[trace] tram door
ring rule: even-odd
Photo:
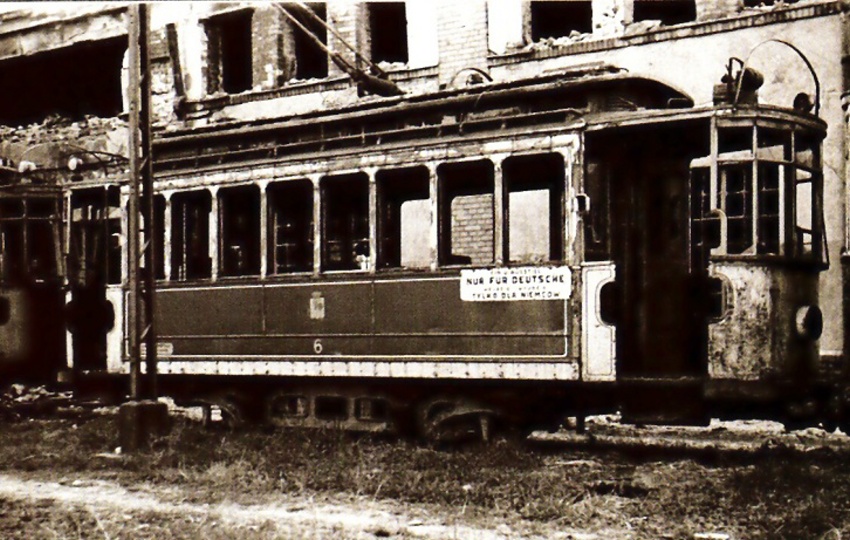
[[[119,284],[121,278],[120,255],[120,219],[119,196],[117,188],[95,189],[76,191],[71,198],[69,265],[70,300],[66,308],[67,325],[70,332],[74,367],[78,371],[105,370],[107,366],[107,335],[115,326],[116,315],[114,303],[108,299],[107,289],[109,284]]]
[[[616,325],[616,360],[617,380],[623,391],[622,411],[624,419],[638,421],[682,421],[699,413],[700,377],[706,370],[706,319],[702,316],[698,276],[692,275],[689,242],[689,160],[683,143],[667,137],[662,132],[607,140],[602,155],[597,157],[601,170],[587,180],[607,183],[605,207],[595,209],[607,213],[608,242],[606,253],[614,263],[616,275],[613,290],[602,299],[603,307]]]

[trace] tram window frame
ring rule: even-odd
[[[496,255],[495,226],[495,169],[493,163],[488,160],[441,163],[437,168],[438,184],[438,261],[440,266],[490,266],[495,263]],[[455,248],[461,243],[456,240],[464,239],[464,247],[472,250],[466,253],[454,253]],[[477,222],[460,215],[465,209],[474,212]],[[457,208],[455,203],[468,208]]]
[[[815,135],[797,131],[794,135],[794,151],[792,183],[793,189],[793,199],[791,213],[792,217],[790,226],[794,257],[804,260],[814,261],[822,264],[827,262],[825,242],[823,207],[823,176],[821,166],[821,142]],[[808,186],[808,211],[808,227],[802,226],[800,220],[800,210],[801,188]],[[805,234],[809,234],[809,242],[805,241]]]
[[[431,223],[430,212],[430,174],[427,168],[422,166],[381,170],[376,173],[377,195],[377,249],[377,268],[382,269],[425,269],[430,267],[431,261],[430,230]],[[425,213],[426,219],[417,219],[417,211],[410,204],[424,204],[427,208]]]
[[[505,261],[509,264],[542,264],[562,261],[564,257],[563,240],[565,165],[563,155],[556,153],[510,156],[501,162],[506,196],[504,200]],[[548,220],[540,219],[543,204],[534,209],[534,202],[521,204],[519,199],[535,193],[546,198],[546,212]],[[523,244],[527,246],[530,238],[533,246],[532,250],[524,252],[520,258],[515,255]],[[529,209],[538,219],[520,219]],[[535,238],[539,241],[539,245],[535,245]]]
[[[120,190],[118,186],[109,186],[105,188],[89,188],[73,191],[71,195],[69,262],[69,278],[80,286],[89,286],[95,284],[120,284],[122,280],[121,269],[123,238],[121,225],[123,213],[120,203]],[[88,251],[93,244],[93,252]],[[78,251],[82,247],[85,253]]]
[[[207,190],[193,190],[174,193],[171,198],[172,206],[171,256],[172,266],[172,272],[171,279],[177,281],[186,281],[200,279],[209,279],[212,275],[212,259],[210,255],[210,243],[211,235],[209,219],[212,208],[212,194]],[[187,223],[186,213],[191,208],[193,212],[192,220]],[[187,245],[186,236],[191,236],[191,245]]]
[[[218,205],[219,246],[218,247],[219,277],[232,277],[255,276],[260,275],[261,256],[260,233],[261,225],[260,213],[261,195],[259,186],[251,184],[239,186],[222,188],[217,191]]]
[[[61,206],[59,198],[31,198],[26,201],[27,268],[33,280],[38,281],[43,281],[58,278],[61,265],[61,243],[59,225],[61,221]],[[41,208],[37,208],[41,203],[45,205]]]
[[[267,188],[268,223],[267,240],[268,275],[280,275],[303,272],[312,272],[314,263],[314,246],[315,226],[313,218],[314,196],[313,183],[307,179],[297,179],[270,183]],[[291,221],[284,220],[291,217]]]
[[[25,226],[24,221],[26,213],[24,200],[16,197],[2,198],[0,200],[0,283],[16,284],[24,282],[27,276],[26,267],[26,255]]]
[[[371,266],[370,247],[370,184],[368,175],[361,171],[347,174],[338,174],[322,177],[319,182],[320,190],[322,232],[321,237],[321,271],[367,271]]]

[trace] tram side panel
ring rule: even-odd
[[[161,360],[164,373],[217,374],[234,371],[224,363],[252,363],[245,374],[281,374],[326,375],[322,369],[307,370],[304,363],[327,362],[407,362],[498,363],[506,361],[570,363],[565,321],[565,300],[470,302],[460,299],[459,277],[455,276],[377,281],[367,279],[317,283],[282,283],[262,285],[227,285],[165,289],[159,290],[157,320],[159,340],[170,354]],[[289,373],[269,367],[275,363],[303,364]],[[454,375],[465,379],[467,371],[461,370]],[[351,375],[363,372],[359,370],[336,374]]]

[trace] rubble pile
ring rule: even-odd
[[[0,421],[15,421],[29,417],[37,417],[55,413],[60,406],[69,406],[72,400],[71,392],[60,392],[52,391],[43,386],[29,386],[22,384],[11,384],[0,393]]]
[[[33,149],[50,145],[59,146],[66,144],[91,150],[122,154],[126,153],[126,122],[119,117],[103,118],[88,115],[82,120],[75,121],[58,115],[48,116],[43,122],[24,126],[12,126],[0,125],[0,155],[16,162],[26,159],[34,161],[38,158],[32,155]]]

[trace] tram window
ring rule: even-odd
[[[58,217],[57,203],[53,200],[41,199],[30,199],[27,204],[27,258],[28,270],[32,278],[38,280],[45,280],[57,276],[58,262],[57,256],[61,251],[59,241]]]
[[[115,185],[105,189],[80,190],[71,195],[71,217],[69,270],[72,278],[81,286],[103,283],[117,284],[121,282],[121,251],[122,247],[121,224],[121,214],[119,190]]]
[[[813,190],[812,175],[808,171],[798,170],[795,192],[795,224],[794,231],[796,250],[797,256],[809,256],[813,254],[814,236],[813,203]]]
[[[508,260],[511,262],[536,263],[562,259],[562,220],[561,203],[564,180],[564,163],[561,154],[546,154],[508,158],[503,162],[503,172],[508,192],[507,207]]]
[[[379,171],[376,176],[378,191],[378,234],[379,240],[378,265],[382,268],[427,268],[430,264],[430,247],[429,238],[430,224],[429,171],[423,167]]]
[[[211,208],[211,198],[208,191],[195,191],[175,194],[172,199],[172,278],[179,280],[209,278],[211,274],[211,260],[209,254],[209,215]]]
[[[780,225],[780,179],[781,165],[767,162],[760,162],[758,170],[758,238],[757,253],[762,254],[779,254],[781,230]]]
[[[694,252],[694,264],[699,267],[706,267],[711,249],[721,246],[721,233],[720,220],[717,212],[712,212],[710,201],[710,169],[706,167],[692,167],[691,172],[691,208],[692,224],[691,235]]]
[[[732,254],[742,254],[752,246],[753,233],[752,210],[753,199],[752,194],[751,167],[749,163],[742,166],[725,166],[720,169],[720,184],[722,207],[727,219],[727,253]]]
[[[791,160],[791,139],[790,132],[786,131],[764,128],[759,127],[757,134],[757,145],[758,159],[777,162]]]
[[[812,169],[820,167],[819,153],[820,141],[801,134],[796,136],[795,141],[795,163],[800,166]]]
[[[313,267],[313,184],[308,180],[296,180],[272,184],[268,188],[269,220],[269,244],[268,248],[269,272],[275,274],[312,271]]]
[[[438,174],[440,183],[439,212],[439,262],[443,265],[478,265],[491,264],[494,260],[494,187],[493,164],[489,161],[466,162],[443,164],[438,167]]]
[[[370,252],[369,241],[369,184],[368,177],[362,173],[324,177],[320,182],[322,206],[322,267],[326,270],[347,270],[368,269]]]
[[[582,221],[584,229],[584,240],[585,260],[590,261],[603,261],[611,259],[610,242],[610,233],[609,198],[610,183],[602,164],[594,160],[588,160],[585,171],[585,192],[591,203],[590,211]]]
[[[260,192],[258,186],[242,186],[219,190],[220,247],[219,251],[221,274],[227,276],[259,275],[260,271]]]
[[[720,159],[752,159],[753,137],[753,127],[732,127],[718,130],[718,150]]]
[[[158,279],[165,279],[165,244],[164,240],[165,218],[166,204],[165,197],[161,195],[155,195],[154,200],[154,234],[156,239],[154,243],[155,255],[155,267],[156,271],[155,276]]]
[[[0,199],[0,281],[8,283],[19,283],[26,278],[23,215],[23,201],[16,199]]]

